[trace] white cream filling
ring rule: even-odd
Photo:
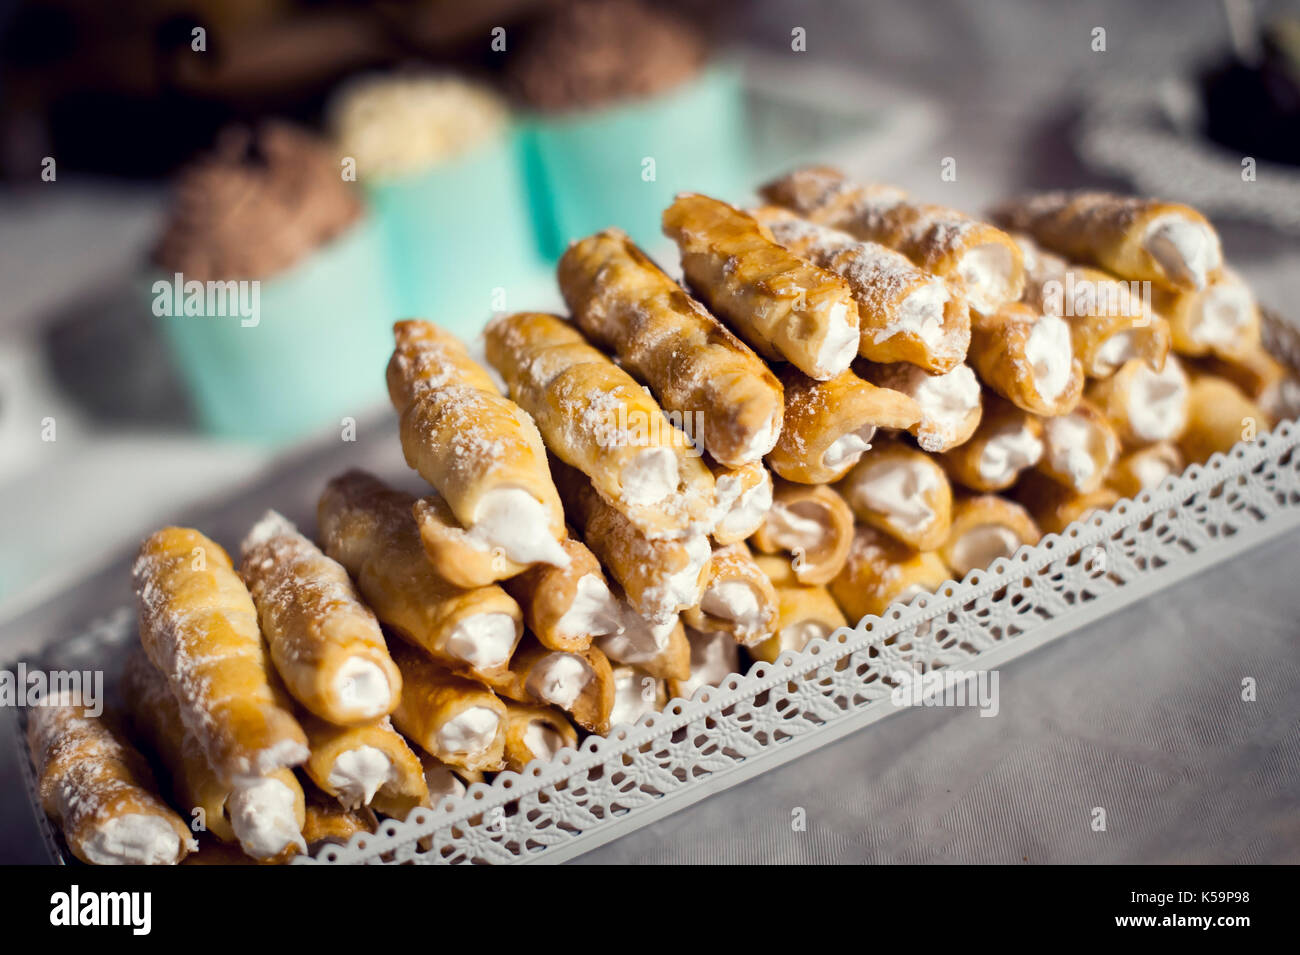
[[[782,549],[792,552],[800,551],[807,555],[817,551],[825,541],[828,529],[823,521],[811,516],[809,512],[820,513],[823,508],[810,502],[798,502],[792,506],[778,502],[771,507],[766,520],[767,533],[773,544]]]
[[[554,757],[566,744],[564,736],[552,726],[542,722],[534,721],[529,723],[524,732],[523,739],[524,744],[534,758],[548,761]]]
[[[738,643],[726,632],[692,632],[690,636],[690,677],[678,683],[676,690],[682,697],[690,697],[699,687],[717,685],[729,675],[739,669],[739,656]]]
[[[447,766],[429,762],[424,766],[424,776],[427,787],[435,805],[439,798],[450,796],[459,797],[465,795],[467,789],[463,781]]]
[[[1028,429],[1022,427],[997,433],[988,439],[981,450],[977,466],[977,472],[982,480],[991,484],[1009,480],[1022,470],[1037,463],[1044,452],[1044,443]]]
[[[610,716],[611,725],[626,724],[631,725],[644,714],[655,711],[657,707],[657,686],[655,681],[642,671],[629,668],[619,668],[614,671],[614,701]]]
[[[1130,428],[1139,440],[1150,442],[1173,439],[1181,432],[1186,422],[1189,386],[1186,376],[1172,355],[1161,372],[1154,371],[1144,364],[1139,366],[1131,381],[1127,395],[1126,410]]]
[[[542,562],[563,567],[568,565],[569,557],[550,529],[550,516],[546,507],[522,487],[501,487],[485,492],[477,504],[473,524],[467,535],[471,543],[485,550],[500,548],[506,557],[518,563]]]
[[[876,431],[875,426],[868,424],[840,435],[827,447],[822,456],[823,467],[836,470],[852,467],[871,446],[870,442]]]
[[[501,613],[484,613],[471,615],[457,623],[446,640],[444,650],[450,655],[464,661],[474,668],[487,670],[507,663],[516,643],[516,623],[511,616]]]
[[[741,490],[743,484],[739,478],[724,475],[717,480],[719,510],[722,515],[715,529],[715,535],[729,539],[740,539],[749,537],[761,524],[772,506],[773,486],[769,474],[764,469],[762,480],[747,489]]]
[[[241,846],[247,854],[255,858],[264,859],[278,854],[291,845],[295,845],[305,853],[306,847],[297,818],[295,793],[281,781],[270,777],[258,777],[237,781],[229,797],[226,807],[232,828]]]
[[[391,780],[393,765],[388,755],[378,748],[367,745],[363,745],[352,750],[345,751],[338,756],[330,770],[326,783],[337,792],[337,797],[346,809],[354,809],[369,804],[378,790]]]
[[[666,621],[652,622],[645,619],[629,606],[624,606],[621,631],[597,638],[597,645],[610,659],[617,662],[634,664],[648,662],[656,657],[663,651],[678,623],[678,617],[674,615]]]
[[[1183,218],[1177,214],[1154,217],[1143,238],[1143,246],[1172,280],[1180,284],[1190,283],[1196,289],[1204,289],[1210,273],[1222,265],[1222,254],[1218,238],[1208,225]]]
[[[383,669],[373,662],[362,657],[349,657],[340,667],[335,677],[334,686],[339,705],[349,713],[354,713],[359,718],[377,718],[387,712],[392,702],[392,691]]]
[[[1137,357],[1136,335],[1131,329],[1117,333],[1104,340],[1094,353],[1092,362],[1093,370],[1102,375],[1109,375],[1124,363]]]
[[[618,603],[603,580],[596,574],[588,573],[579,578],[576,584],[574,597],[569,606],[554,623],[555,634],[563,638],[570,639],[585,635],[594,637],[616,632],[620,626]]]
[[[90,862],[97,865],[163,865],[176,863],[180,857],[181,841],[175,830],[164,818],[149,814],[133,813],[108,820],[98,827],[81,846],[82,851]]]
[[[1226,282],[1209,287],[1201,297],[1190,322],[1189,335],[1196,342],[1209,347],[1228,348],[1239,345],[1242,332],[1248,328],[1252,322],[1254,313],[1254,300],[1248,287],[1231,282]]]
[[[704,535],[695,535],[682,542],[687,555],[687,562],[683,568],[665,579],[663,586],[669,600],[674,607],[689,607],[698,603],[703,587],[700,577],[702,569],[711,558],[712,550],[708,537]]]
[[[1079,486],[1087,484],[1096,474],[1097,464],[1090,447],[1091,430],[1084,421],[1072,414],[1046,419],[1045,427],[1048,461],[1052,469],[1058,473],[1068,475],[1072,484]]]
[[[752,434],[749,441],[742,447],[741,456],[745,463],[759,460],[770,452],[778,441],[783,421],[783,415],[779,413],[772,417],[757,431]]]
[[[801,620],[787,625],[779,630],[778,634],[779,644],[782,650],[802,651],[813,639],[825,639],[833,632],[831,627],[821,621],[813,620]]]
[[[292,739],[284,739],[256,753],[252,761],[252,766],[248,775],[248,779],[256,779],[277,769],[297,765],[305,761],[310,755],[308,747]]]
[[[495,739],[500,725],[500,720],[496,712],[489,708],[480,706],[470,706],[442,724],[436,734],[436,745],[440,753],[470,756],[477,756],[489,748]]]
[[[677,460],[672,448],[654,447],[641,450],[624,467],[621,474],[622,497],[629,505],[640,506],[652,505],[675,493],[679,483]]]
[[[704,613],[716,618],[732,622],[738,632],[745,634],[754,633],[766,620],[766,615],[759,601],[757,589],[751,584],[742,580],[715,580],[706,589],[701,599],[700,608]]]
[[[561,652],[554,652],[541,659],[530,671],[525,687],[529,694],[542,701],[566,710],[571,709],[594,674],[589,664],[577,655]]]
[[[914,335],[930,349],[937,348],[943,339],[945,308],[951,298],[942,280],[936,278],[908,294],[899,305],[892,321],[888,322],[884,328],[874,330],[873,339],[878,344],[902,333]]]
[[[1008,527],[990,524],[976,527],[966,532],[954,543],[951,553],[954,572],[962,576],[974,569],[987,567],[996,559],[1012,556],[1021,544],[1016,534]]]
[[[927,423],[945,438],[957,432],[973,409],[980,404],[980,385],[972,369],[964,364],[943,375],[923,375],[912,396],[920,405]]]
[[[940,487],[940,479],[933,469],[914,462],[887,459],[871,468],[863,477],[854,483],[850,493],[860,507],[887,516],[898,528],[911,533],[920,533],[934,521],[936,514],[927,497]]]
[[[1010,285],[1013,266],[1012,251],[1000,243],[987,243],[975,247],[966,252],[959,261],[956,270],[965,287],[967,297],[972,307],[982,312],[991,313],[1010,298]]]
[[[820,377],[832,377],[846,369],[857,354],[859,342],[859,329],[847,320],[847,304],[839,303],[833,306],[827,318],[827,332],[818,350],[815,361],[815,369]]]
[[[1025,358],[1030,363],[1033,384],[1037,393],[1044,401],[1053,402],[1060,398],[1070,383],[1073,355],[1069,327],[1063,319],[1050,315],[1042,315],[1029,333],[1025,345]]]

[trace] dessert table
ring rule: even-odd
[[[904,712],[597,849],[580,863],[797,862],[1300,862],[1300,586],[1300,535],[1279,538],[1003,667],[998,718],[982,719],[976,709],[921,708]],[[286,459],[311,471],[312,449],[281,452],[205,439],[188,428],[177,410],[179,390],[148,343],[122,344],[124,286],[160,215],[159,192],[74,182],[0,197],[0,355],[27,429],[4,434],[8,449],[1,464],[0,667],[87,624],[91,618],[129,600],[126,561],[146,526],[191,519],[228,541],[270,504],[306,515],[316,488],[289,483]],[[884,73],[929,101],[942,117],[936,134],[904,152],[846,172],[855,177],[895,182],[927,199],[972,211],[1018,190],[1108,182],[1078,165],[1067,136],[1076,93],[1115,68],[1172,69],[1216,45],[1221,30],[1197,30],[1219,13],[1216,4],[1097,4],[1086,10],[1014,0],[965,5],[909,0],[871,5],[871,12],[823,14],[781,3],[758,3],[746,39],[771,51],[787,50],[791,22],[808,23],[809,52]],[[1219,222],[1226,254],[1266,303],[1300,321],[1300,239],[1246,223]],[[0,791],[0,863],[45,861],[21,786]],[[0,779],[16,780],[13,710],[0,709]],[[1088,50],[1089,30],[1100,23],[1108,29],[1109,54]],[[207,502],[242,488],[240,507],[216,515]],[[48,415],[58,419],[58,441],[39,443],[36,423]],[[392,416],[379,409],[359,428],[393,432]],[[395,440],[374,440],[373,455],[400,454]],[[939,177],[945,158],[956,159],[956,181]],[[890,24],[890,38],[871,35],[872,22]],[[1243,680],[1254,680],[1254,700],[1243,700]],[[1105,810],[1105,830],[1094,827],[1097,807]]]

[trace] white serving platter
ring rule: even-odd
[[[1147,491],[1070,527],[933,593],[867,618],[772,664],[761,663],[649,715],[519,772],[504,772],[431,810],[417,810],[405,821],[385,820],[377,832],[296,860],[298,864],[560,863],[899,711],[891,696],[891,675],[903,670],[922,674],[938,668],[989,670],[1300,525],[1300,420],[1290,420]],[[109,682],[134,632],[134,613],[121,607],[38,661],[43,667],[104,668]],[[53,862],[71,861],[62,840],[41,811],[19,721],[18,757],[36,820]],[[1292,368],[1300,368],[1300,330],[1266,314],[1265,339],[1270,350]]]

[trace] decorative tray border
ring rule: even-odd
[[[701,687],[690,700],[674,699],[663,710],[559,753],[553,760],[470,786],[466,795],[414,813],[405,821],[385,820],[376,832],[295,860],[296,864],[432,864],[561,862],[833,741],[895,712],[890,675],[901,670],[923,673],[942,668],[988,670],[1288,530],[1300,527],[1300,420],[1288,421],[1142,493],[994,564],[902,605],[767,663],[755,663],[746,675],[733,674],[719,687]],[[133,615],[124,607],[50,653],[51,665],[84,666],[134,635]],[[61,839],[41,810],[19,720],[17,741],[23,775],[44,840],[55,862],[68,861]],[[1300,368],[1300,330],[1266,314],[1265,335],[1270,351],[1293,368]]]

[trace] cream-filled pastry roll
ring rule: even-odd
[[[1126,361],[1140,359],[1157,371],[1161,369],[1171,347],[1170,324],[1152,309],[1150,288],[1121,280],[1101,270],[1071,263],[1036,246],[1028,237],[1018,235],[1017,240],[1025,256],[1027,279],[1023,301],[1038,312],[1067,320],[1074,354],[1088,377],[1107,377]]]
[[[688,628],[687,637],[690,644],[690,676],[683,680],[668,680],[666,688],[669,697],[688,699],[702,686],[718,686],[729,675],[739,671],[740,665],[739,645],[730,633],[723,631],[702,631]]]
[[[165,678],[141,652],[129,657],[123,672],[120,690],[129,707],[133,729],[168,773],[171,798],[194,826],[198,825],[225,843],[237,843],[250,858],[264,861],[307,850],[301,832],[304,821],[304,794],[296,775],[285,767],[260,776],[242,776],[233,781],[223,780],[208,761],[201,747],[182,724],[179,705]]]
[[[549,761],[563,748],[576,748],[578,739],[576,730],[562,715],[550,707],[534,706],[508,702],[505,747],[506,768],[519,773],[534,760]],[[610,686],[612,691],[612,676]]]
[[[172,527],[154,533],[143,542],[132,571],[139,612],[141,642],[151,662],[162,672],[178,702],[181,720],[222,780],[258,776],[301,763],[309,755],[304,732],[292,714],[286,694],[275,679],[273,665],[264,644],[253,600],[223,548],[196,530]]]
[[[463,591],[437,576],[425,556],[412,513],[413,496],[390,488],[366,472],[350,471],[330,481],[318,502],[318,525],[326,553],[349,571],[363,596],[383,625],[449,666],[485,676],[504,671],[523,631],[522,613],[517,603],[497,584]]]
[[[781,424],[783,401],[780,383],[760,358],[666,274],[619,230],[609,229],[571,244],[558,265],[559,285],[575,321],[591,341],[614,354],[622,366],[650,387],[665,410],[693,428],[697,420],[703,434],[694,434],[715,460],[733,468],[760,461],[775,443]]]
[[[1019,482],[1014,490],[1015,499],[1027,509],[1042,533],[1062,533],[1072,522],[1085,520],[1096,511],[1110,509],[1119,499],[1118,493],[1110,487],[1105,485],[1089,493],[1078,493],[1041,473],[1030,472]]]
[[[826,584],[840,571],[847,557],[853,536],[853,512],[837,490],[827,485],[800,485],[781,481],[776,483],[773,506],[764,523],[750,540],[752,546],[762,554],[786,553],[792,555],[791,567],[797,579],[804,584]]]
[[[1036,469],[1078,493],[1087,493],[1097,489],[1105,481],[1121,450],[1119,437],[1109,420],[1094,404],[1084,398],[1070,413],[1043,420],[1044,452]]]
[[[1118,459],[1107,477],[1107,486],[1123,497],[1134,498],[1143,491],[1157,488],[1169,476],[1180,473],[1186,465],[1181,452],[1173,442],[1159,442],[1130,451]]]
[[[570,536],[563,544],[570,558],[566,566],[537,565],[520,575],[504,582],[503,586],[521,607],[526,625],[544,647],[559,651],[579,652],[588,648],[594,638],[617,632],[621,626],[621,607],[610,589],[598,560],[587,546]]]
[[[404,736],[448,766],[472,770],[495,771],[504,767],[506,705],[490,690],[479,683],[450,672],[418,648],[398,644],[393,647],[394,658],[403,674],[402,700],[391,719]]]
[[[67,845],[77,858],[91,865],[175,865],[198,847],[185,822],[159,797],[151,770],[143,755],[114,733],[103,719],[90,715],[80,696],[67,692],[29,707],[26,740],[43,810],[62,830]]]
[[[636,665],[621,665],[614,668],[615,701],[610,720],[612,726],[625,725],[631,726],[645,714],[660,711],[668,700],[664,681],[654,677]]]
[[[714,475],[717,494],[718,518],[712,534],[714,541],[724,545],[739,542],[749,537],[762,523],[772,504],[773,486],[771,475],[762,462],[755,462],[736,469],[729,469],[713,461],[708,461],[709,466]]]
[[[995,559],[1011,557],[1022,545],[1034,545],[1042,534],[1027,510],[1010,500],[991,494],[958,498],[954,505],[952,525],[947,539],[939,549],[940,556],[958,580],[973,570],[986,569]]]
[[[484,586],[516,576],[534,564],[525,564],[510,559],[500,547],[487,548],[458,522],[446,501],[436,494],[430,494],[413,501],[412,512],[425,553],[435,574],[458,588],[469,589]]]
[[[1196,367],[1203,372],[1225,378],[1233,383],[1248,397],[1257,403],[1276,420],[1300,417],[1300,376],[1274,357],[1262,345],[1229,358],[1213,355],[1197,361]]]
[[[777,595],[768,577],[760,570],[747,546],[742,542],[714,548],[710,576],[699,605],[684,611],[683,620],[696,632],[727,634],[738,644],[751,646],[770,636],[776,624],[778,609]]]
[[[1170,327],[1173,347],[1180,354],[1188,356],[1219,355],[1230,358],[1246,354],[1261,344],[1261,316],[1251,289],[1233,269],[1225,268],[1202,288],[1174,290],[1162,289],[1156,290],[1153,301],[1156,308],[1167,320]]]
[[[982,393],[979,381],[970,365],[959,365],[946,374],[936,375],[908,363],[881,364],[860,362],[854,368],[863,378],[881,387],[903,393],[915,401],[920,411],[920,420],[906,428],[915,438],[924,451],[939,453],[963,444],[975,433],[982,416]]]
[[[663,232],[677,243],[686,280],[712,310],[765,359],[787,361],[814,380],[828,380],[848,368],[860,345],[858,309],[847,283],[836,274],[805,261],[778,244],[753,217],[721,201],[685,192],[663,213]]]
[[[869,615],[881,615],[892,603],[909,601],[919,594],[936,590],[952,575],[936,551],[917,551],[870,526],[858,526],[849,557],[842,570],[829,585],[830,592],[852,625]]]
[[[971,323],[968,304],[944,279],[918,268],[904,254],[877,243],[858,240],[849,234],[802,219],[779,207],[765,207],[751,213],[772,232],[774,239],[789,250],[841,276],[848,283],[858,307],[860,331],[858,354],[869,360],[883,363],[906,361],[936,373],[946,373],[965,360],[970,341]]]
[[[951,519],[952,489],[945,470],[936,458],[895,438],[878,440],[874,446],[836,487],[858,520],[884,531],[907,545],[920,550],[933,550],[946,540]]]
[[[765,662],[774,662],[782,652],[788,650],[796,652],[803,650],[812,640],[829,638],[836,630],[850,624],[828,589],[824,586],[799,584],[787,560],[774,556],[758,556],[756,560],[775,588],[778,596],[779,608],[776,628],[773,634],[761,643],[747,649],[752,658]]]
[[[1180,204],[1093,191],[1074,192],[1054,191],[1008,201],[995,210],[994,217],[1011,231],[1027,233],[1038,244],[1071,260],[1103,268],[1123,278],[1150,281],[1169,288],[1204,289],[1224,264],[1219,237],[1210,222],[1193,208]]]
[[[979,426],[969,440],[937,458],[953,481],[971,490],[982,492],[994,492],[1010,487],[1024,470],[1037,464],[1044,452],[1043,419],[1025,411],[989,391],[983,397],[983,411]]]
[[[640,615],[630,603],[624,603],[623,626],[621,632],[598,638],[597,645],[613,664],[634,665],[657,679],[685,679],[689,673],[689,646],[682,621],[676,615],[665,621],[650,621]]]
[[[850,470],[870,447],[877,428],[896,429],[914,427],[922,420],[923,411],[912,397],[886,386],[878,386],[847,370],[829,381],[818,382],[787,366],[781,375],[785,389],[785,412],[781,435],[768,460],[769,465],[783,479],[805,484],[825,484],[837,480]]]
[[[336,799],[322,792],[315,786],[303,787],[306,794],[305,819],[302,832],[309,853],[314,853],[328,845],[346,845],[353,836],[362,833],[374,834],[378,829],[379,822],[373,810],[368,807],[346,808]]]
[[[832,168],[815,166],[799,169],[759,188],[764,199],[818,222],[847,232],[859,239],[882,244],[903,253],[921,269],[947,279],[960,288],[973,309],[989,314],[1020,297],[1024,283],[1023,255],[1014,241],[1002,230],[950,208],[914,202],[901,190],[890,186],[853,184]]]
[[[711,550],[708,538],[702,534],[671,540],[648,538],[620,511],[606,501],[581,472],[555,461],[554,473],[570,518],[586,543],[641,616],[662,623],[675,618],[679,612],[698,603],[708,574]]]
[[[338,727],[307,714],[302,720],[313,752],[302,768],[315,785],[348,809],[370,806],[388,816],[403,818],[415,807],[430,805],[421,762],[387,717],[366,726]]]
[[[563,562],[564,519],[562,509],[550,477],[544,444],[535,422],[513,402],[501,394],[488,372],[470,357],[466,348],[456,337],[429,322],[409,320],[394,325],[396,347],[386,372],[390,397],[401,418],[401,440],[406,462],[437,490],[467,534],[467,542],[490,554],[496,550],[517,563]]]
[[[280,514],[270,510],[252,529],[242,543],[241,574],[253,598],[274,666],[290,694],[309,711],[338,725],[367,723],[393,711],[400,696],[400,676],[388,653],[384,637],[374,613],[362,603],[344,567],[324,554]]]
[[[544,646],[531,635],[526,635],[512,661],[509,672],[489,682],[489,686],[502,697],[516,702],[554,706],[570,714],[577,724],[593,732],[607,732],[609,712],[613,704],[613,687],[609,660],[599,648],[593,647],[574,652],[553,650]]]
[[[710,531],[715,503],[714,479],[688,435],[672,425],[650,393],[611,359],[588,343],[574,326],[555,316],[538,313],[520,313],[495,319],[486,329],[487,358],[506,380],[512,398],[534,417],[552,455],[585,474],[597,492],[646,536],[655,539],[672,539]]]
[[[1256,435],[1272,427],[1273,421],[1266,411],[1228,380],[1207,374],[1199,374],[1192,377],[1188,406],[1188,424],[1178,439],[1179,449],[1188,463],[1204,463],[1215,453],[1228,453],[1237,442],[1253,440]]]
[[[1025,411],[1046,416],[1063,414],[1077,403],[1084,387],[1083,366],[1074,356],[1069,324],[1059,317],[1040,313],[1021,303],[1011,303],[992,315],[979,316],[973,322],[969,360],[983,382],[994,391]]]
[[[1179,360],[1171,354],[1160,372],[1153,371],[1142,361],[1128,361],[1112,377],[1092,382],[1086,392],[1088,399],[1109,419],[1125,445],[1132,446],[1177,439],[1187,424],[1189,394],[1189,380]]]

